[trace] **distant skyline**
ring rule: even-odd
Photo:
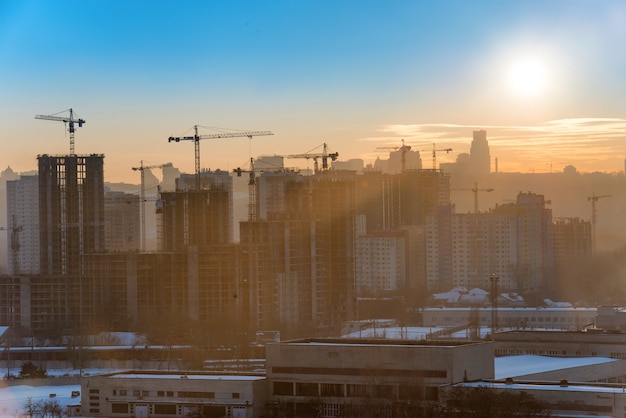
[[[200,144],[202,168],[230,170],[259,155],[302,153],[326,143],[344,159],[363,158],[366,164],[387,156],[375,147],[401,145],[402,138],[416,149],[429,149],[433,143],[454,151],[438,158],[438,162],[453,162],[459,153],[469,151],[473,130],[486,129],[493,160],[498,157],[499,172],[560,172],[568,164],[582,171],[623,172],[626,153],[626,117],[624,113],[626,54],[622,54],[626,33],[626,2],[614,0],[599,2],[576,0],[493,2],[274,1],[270,2],[235,1],[221,2],[3,0],[0,5],[0,167],[20,172],[35,170],[37,154],[68,154],[69,140],[62,123],[34,120],[34,114],[52,114],[71,108],[87,123],[75,133],[77,154],[105,153],[105,180],[115,182],[139,183],[139,176],[132,166],[170,162],[186,173],[194,170],[193,143],[167,143],[167,137],[190,134],[194,124],[248,130],[271,130],[275,136],[248,139],[205,140]],[[287,164],[307,167],[307,161],[292,161]],[[426,168],[431,155],[422,153]]]

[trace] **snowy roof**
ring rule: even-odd
[[[524,298],[520,295],[517,293],[503,293],[499,295],[506,300],[513,302],[520,302],[524,301]]]
[[[498,382],[493,382],[479,381],[477,382],[467,382],[459,383],[453,386],[460,387],[476,387],[499,388],[522,390],[528,391],[531,390],[552,390],[579,392],[596,392],[621,394],[625,393],[623,387],[609,386],[580,385],[568,384],[567,386],[558,384],[546,384],[542,382],[537,384],[527,383],[517,383],[509,384]]]
[[[542,301],[549,307],[560,308],[572,307],[572,304],[568,302],[555,302],[548,298],[547,298]]]
[[[556,357],[533,355],[516,355],[510,356],[496,357],[494,361],[495,369],[495,378],[500,379],[556,370],[572,368],[599,364],[618,361],[615,359],[604,357]]]
[[[458,301],[461,297],[461,293],[455,290],[443,293],[433,294],[432,298],[435,300],[439,300],[448,302],[449,303],[453,303]]]

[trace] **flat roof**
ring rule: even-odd
[[[267,378],[263,375],[226,374],[183,373],[179,372],[166,373],[168,372],[156,372],[152,373],[146,372],[123,372],[106,375],[99,375],[101,376],[113,379],[158,379],[179,380],[183,379],[194,380],[217,381],[253,381],[264,380]]]
[[[380,338],[332,338],[326,339],[320,338],[318,339],[308,339],[290,340],[267,344],[300,345],[314,345],[337,346],[369,346],[373,347],[386,346],[394,346],[399,347],[403,346],[436,347],[452,347],[483,344],[491,343],[487,341],[477,341],[425,340],[390,339]]]
[[[527,391],[532,390],[539,390],[579,392],[595,392],[617,394],[622,394],[626,396],[625,388],[621,387],[604,385],[584,385],[573,384],[561,385],[558,383],[549,384],[541,383],[530,383],[524,382],[508,384],[503,382],[495,382],[480,381],[476,382],[466,382],[455,384],[454,387],[485,387],[495,389],[508,389],[523,390]]]

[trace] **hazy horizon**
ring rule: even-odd
[[[427,149],[434,143],[454,151],[438,158],[438,162],[453,162],[459,153],[468,152],[473,130],[486,129],[493,159],[498,157],[499,171],[524,172],[560,171],[570,163],[582,172],[623,170],[626,147],[622,144],[626,125],[622,102],[626,87],[622,81],[626,59],[620,52],[626,33],[626,4],[618,1],[601,2],[574,1],[490,3],[453,1],[441,2],[248,2],[100,2],[13,0],[0,2],[0,93],[0,121],[5,148],[0,163],[22,173],[36,168],[36,154],[66,154],[69,150],[68,135],[61,123],[33,119],[36,114],[55,114],[71,108],[87,123],[76,131],[76,154],[100,153],[106,155],[105,179],[112,182],[135,182],[138,176],[130,169],[143,161],[149,164],[172,163],[188,174],[195,170],[192,143],[168,143],[167,137],[190,134],[194,125],[246,130],[272,130],[274,136],[202,141],[201,168],[231,170],[257,155],[302,153],[326,143],[343,159],[360,158],[370,164],[378,155],[377,146],[400,146],[402,138],[416,149]],[[305,166],[306,161],[295,161],[293,165]]]

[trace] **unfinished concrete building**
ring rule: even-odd
[[[74,155],[56,156],[38,155],[39,179],[40,266],[42,274],[73,277],[81,275],[83,254],[104,251],[104,190],[103,155],[93,154],[89,155]]]

